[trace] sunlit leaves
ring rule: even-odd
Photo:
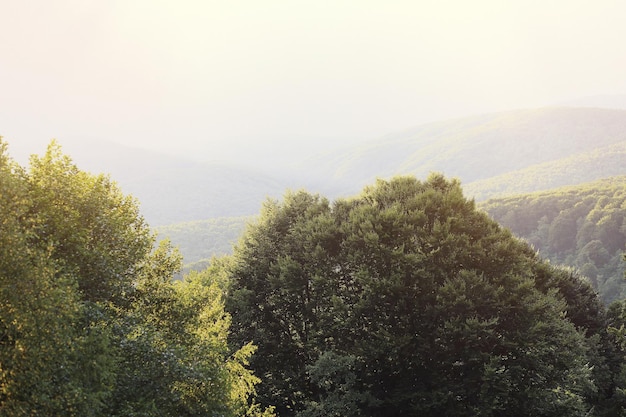
[[[251,343],[234,350],[227,345],[230,317],[224,312],[223,299],[227,286],[220,260],[204,275],[194,274],[183,282],[174,283],[173,279],[181,264],[180,255],[165,241],[153,250],[153,235],[139,214],[137,202],[123,194],[109,178],[81,172],[54,142],[44,156],[31,158],[31,169],[26,171],[13,164],[4,153],[5,145],[0,141],[0,329],[0,416],[157,417],[164,416],[273,416],[272,409],[257,406],[252,399],[258,379],[246,367],[255,348]]]
[[[98,413],[106,399],[111,378],[111,372],[100,367],[113,364],[109,360],[106,341],[92,333],[93,328],[81,326],[88,309],[79,300],[75,276],[60,268],[61,263],[53,256],[54,248],[50,242],[41,241],[33,230],[39,221],[32,213],[33,201],[22,172],[0,151],[0,250],[0,351],[0,414],[9,416],[34,415],[65,416],[88,416]]]
[[[62,261],[63,268],[77,274],[79,287],[85,299],[93,301],[121,301],[130,288],[136,264],[149,253],[153,241],[150,230],[139,213],[137,203],[130,197],[124,195],[108,177],[101,175],[95,176],[79,170],[68,156],[63,155],[58,145],[53,142],[43,157],[32,156],[27,181],[32,202],[32,213],[37,222],[35,231],[38,240],[46,242],[52,247],[54,257]]]

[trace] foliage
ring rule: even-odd
[[[511,230],[515,234],[531,243],[543,256],[554,263],[567,265],[577,269],[588,279],[606,304],[626,297],[626,282],[623,278],[624,268],[622,253],[626,245],[626,218],[623,211],[626,206],[626,177],[615,177],[604,180],[573,187],[560,188],[552,191],[491,200],[480,205],[492,218]]]
[[[36,220],[34,232],[39,240],[47,241],[52,250],[52,255],[62,263],[63,269],[77,275],[79,288],[84,299],[95,302],[106,300],[118,303],[131,289],[135,264],[150,252],[153,242],[150,230],[139,214],[137,203],[130,197],[124,196],[113,182],[104,175],[94,176],[79,170],[68,156],[63,155],[59,146],[53,142],[43,157],[32,156],[30,170],[27,178],[32,202],[32,214]]]
[[[123,330],[121,347],[123,360],[115,393],[109,407],[110,415],[126,416],[131,415],[162,416],[203,416],[208,415],[239,416],[244,415],[249,407],[248,399],[259,381],[245,368],[255,348],[250,343],[233,353],[229,350],[226,340],[230,320],[223,308],[223,289],[209,271],[202,273],[192,273],[181,282],[172,282],[171,278],[179,266],[180,259],[171,255],[171,246],[164,240],[142,268],[137,283],[136,300],[130,313],[125,319],[128,323]]]
[[[33,213],[34,202],[26,173],[6,156],[6,148],[0,139],[0,262],[0,382],[0,415],[13,416],[39,415],[60,416],[86,416],[97,415],[107,397],[109,384],[113,381],[110,368],[114,363],[106,353],[108,346],[106,338],[101,338],[95,333],[92,323],[85,323],[89,308],[79,302],[79,293],[75,274],[64,269],[61,261],[55,258],[54,248],[50,242],[40,237],[40,218]]]
[[[371,407],[378,405],[378,401],[371,396],[369,392],[363,391],[358,380],[358,374],[363,370],[359,369],[357,358],[353,355],[341,355],[331,351],[326,351],[319,356],[315,363],[307,367],[307,372],[312,384],[320,389],[319,402],[313,401],[307,403],[306,409],[297,415],[301,417],[345,417],[360,416],[363,408]]]
[[[408,177],[379,182],[365,189],[360,196],[334,202],[303,192],[288,193],[282,202],[268,201],[260,217],[236,247],[231,273],[233,283],[227,306],[233,317],[233,343],[255,342],[259,350],[250,364],[263,381],[258,392],[261,403],[276,404],[281,416],[354,415],[384,416],[401,415],[485,415],[555,416],[584,415],[591,407],[587,401],[596,390],[591,373],[589,351],[594,344],[591,340],[602,321],[600,304],[588,323],[570,320],[566,312],[578,308],[578,292],[594,296],[580,280],[542,263],[533,250],[475,209],[473,202],[464,199],[459,184],[434,174],[424,183]]]
[[[246,367],[255,347],[250,344],[231,350],[226,340],[230,320],[223,307],[223,286],[217,272],[214,278],[198,275],[190,276],[183,282],[173,283],[173,275],[180,267],[180,256],[165,242],[153,250],[154,236],[140,215],[136,201],[124,195],[108,177],[91,175],[79,170],[53,141],[44,157],[32,157],[30,170],[23,170],[6,156],[6,145],[0,140],[0,332],[0,416],[151,416],[272,416],[271,408],[263,409],[252,401],[257,380]]]

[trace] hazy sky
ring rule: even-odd
[[[503,109],[540,106],[583,96],[626,93],[626,3],[621,0],[525,0],[341,1],[257,0],[253,1],[65,0],[0,0],[0,134],[13,143],[46,142],[51,138],[93,138],[111,140],[132,145],[180,151],[196,149],[198,154],[219,158],[281,141],[276,149],[310,138],[334,144],[361,139],[370,139],[428,121]]]

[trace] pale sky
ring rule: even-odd
[[[255,0],[190,1],[129,0],[0,0],[0,134],[11,143],[46,143],[51,139],[103,139],[135,146],[179,152],[192,151],[207,158],[223,158],[269,146],[298,146],[299,141],[313,138],[326,145],[371,139],[430,121],[491,111],[541,106],[586,96],[626,93],[626,2],[619,0],[521,0],[343,1]]]

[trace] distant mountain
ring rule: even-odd
[[[401,174],[410,174],[422,178],[434,171],[458,178],[465,184],[488,179],[544,163],[555,163],[559,160],[590,152],[626,141],[626,110],[619,110],[588,108],[544,108],[540,109],[511,111],[428,124],[381,138],[355,149],[347,149],[342,153],[336,152],[332,155],[319,155],[309,160],[308,169],[321,175],[325,174],[329,180],[352,184],[356,187],[372,182],[376,177],[388,177]],[[480,193],[483,199],[492,194],[489,189],[482,188]],[[585,172],[579,172],[581,182],[596,178],[587,178]]]
[[[231,253],[233,245],[243,233],[247,224],[254,220],[254,216],[244,216],[242,217],[222,217],[157,227],[156,230],[160,239],[168,238],[176,245],[184,256],[184,264],[195,264],[201,262],[207,262],[212,257]]]
[[[270,196],[279,197],[289,185],[289,181],[270,176],[258,170],[234,165],[228,165],[211,162],[200,162],[178,156],[172,156],[142,149],[126,147],[114,143],[92,142],[84,142],[81,149],[77,149],[75,143],[68,146],[70,154],[82,168],[108,173],[118,182],[125,192],[131,194],[139,200],[143,214],[152,226],[157,226],[209,218],[250,215],[256,212],[261,201]]]
[[[268,160],[265,168],[209,162],[127,147],[110,142],[88,140],[60,141],[65,152],[71,156],[80,168],[94,173],[107,172],[124,190],[139,200],[143,214],[151,225],[159,227],[187,222],[186,231],[196,229],[205,241],[220,227],[189,223],[204,220],[257,215],[264,200],[268,198],[280,198],[287,189],[305,189],[311,192],[318,192],[331,199],[353,195],[376,179],[408,174],[423,178],[433,171],[461,179],[466,195],[480,201],[490,198],[550,189],[566,185],[574,185],[612,176],[626,175],[626,109],[551,107],[547,108],[509,111],[426,124],[374,140],[326,152],[321,143],[317,152],[311,152],[311,146],[275,148],[271,152],[286,152],[281,157]],[[201,259],[213,252],[202,250]],[[25,147],[14,143],[22,154]],[[46,150],[43,146],[33,152],[42,153]],[[185,241],[173,242],[185,246]],[[13,147],[9,142],[10,155]]]
[[[262,173],[234,167],[209,164],[190,164],[183,167],[156,167],[125,183],[124,189],[139,199],[144,214],[151,224],[155,226],[218,217],[241,216],[254,214],[259,208],[262,201],[269,197],[280,197],[289,183],[267,176]]]
[[[257,213],[263,201],[268,198],[280,198],[287,188],[318,187],[313,181],[305,182],[293,175],[281,175],[269,174],[256,168],[213,162],[204,162],[142,149],[123,146],[113,142],[86,139],[82,140],[58,140],[64,153],[68,154],[80,169],[94,173],[105,173],[118,183],[124,192],[133,195],[140,202],[142,213],[151,226],[160,226],[183,222],[222,217],[247,216]],[[24,143],[17,143],[18,162],[25,164],[27,160]],[[34,151],[30,148],[30,153],[44,154],[46,147],[43,143],[41,148]],[[12,156],[13,145],[9,141],[9,152]]]

